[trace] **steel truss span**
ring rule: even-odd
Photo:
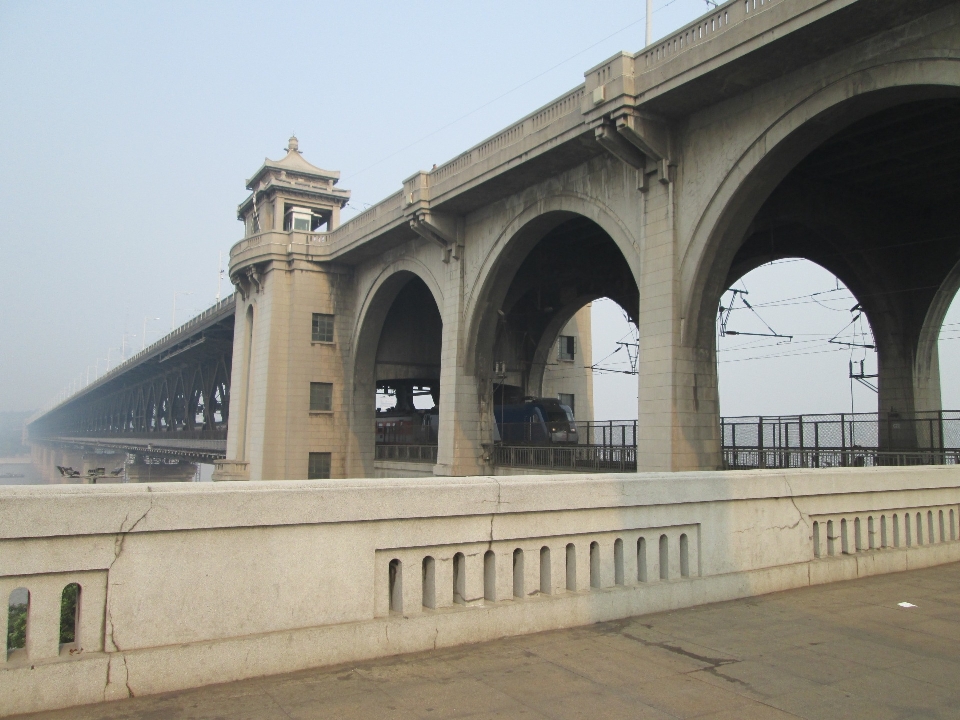
[[[129,450],[151,450],[179,455],[185,458],[212,460],[225,455],[231,379],[233,325],[233,304],[222,304],[200,322],[192,322],[157,343],[125,366],[29,425],[30,439]]]

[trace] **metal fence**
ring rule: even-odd
[[[889,465],[956,464],[960,455],[960,411],[935,411],[909,414],[881,413],[850,413],[769,417],[751,416],[720,419],[724,468],[851,467]]]
[[[501,423],[497,424],[501,445],[533,445],[537,446],[566,445],[594,445],[604,447],[635,447],[637,443],[637,421],[612,421],[577,421],[571,425],[565,422],[549,423],[529,422]]]
[[[566,423],[549,423],[545,426],[537,423],[500,423],[498,427],[502,440],[494,446],[493,459],[497,466],[525,467],[552,470],[631,472],[636,470],[637,421],[611,421],[602,422],[578,421],[572,426]]]
[[[861,467],[901,465],[960,464],[960,411],[939,411],[907,415],[888,413],[849,413],[769,417],[761,416],[721,418],[722,461],[724,469]],[[576,422],[575,428],[527,423],[500,423],[501,441],[494,445],[492,456],[495,465],[550,470],[631,472],[637,469],[637,421],[604,421],[600,422]],[[393,443],[377,443],[376,459],[418,462],[436,462],[437,450],[434,437],[426,442],[410,442],[418,438],[409,436],[391,438]]]
[[[534,446],[530,445],[496,445],[494,449],[493,462],[499,466],[539,468],[553,470],[568,470],[586,472],[600,471],[615,472],[636,472],[636,445],[621,446],[577,445]]]
[[[437,445],[391,444],[376,444],[375,459],[393,461],[430,463],[435,464],[437,460]]]

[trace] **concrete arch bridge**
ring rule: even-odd
[[[350,193],[337,187],[339,174],[307,163],[293,138],[282,160],[266,162],[247,183],[251,194],[238,208],[246,233],[230,252],[230,275],[237,288],[231,361],[202,375],[233,380],[219,395],[219,420],[204,417],[203,429],[213,433],[230,419],[218,477],[225,479],[361,477],[403,468],[379,468],[377,390],[393,392],[398,407],[421,419],[420,431],[435,433],[435,454],[404,466],[412,474],[472,475],[496,473],[497,404],[507,397],[561,392],[590,399],[581,357],[566,368],[557,340],[587,333],[585,306],[603,296],[619,302],[639,330],[637,469],[666,471],[721,468],[723,459],[717,383],[715,320],[720,296],[739,277],[772,259],[808,258],[837,275],[857,297],[875,333],[879,360],[878,410],[885,419],[940,412],[937,334],[960,280],[960,4],[943,0],[731,0],[648,48],[615,56],[586,71],[583,84],[443,165],[407,178],[398,192],[341,225],[338,216]],[[131,396],[74,415],[133,428],[150,422]],[[169,434],[190,430],[192,384],[183,377],[164,396]],[[924,441],[908,422],[904,431],[886,441],[908,449]],[[33,423],[49,433],[68,415],[62,406]],[[414,405],[429,395],[436,408],[429,421]]]

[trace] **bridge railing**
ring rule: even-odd
[[[562,470],[582,472],[635,472],[637,468],[636,459],[636,446],[630,445],[623,446],[575,445],[528,446],[520,445],[495,445],[493,456],[494,464],[500,466],[537,468],[547,470]]]
[[[214,316],[235,304],[235,294],[231,293],[224,298],[153,343],[104,373],[69,396],[37,412],[26,421],[27,426],[40,417],[54,410],[67,404],[80,395],[95,387],[102,385],[119,376],[138,364],[145,358],[150,356],[162,347],[169,344],[175,338],[190,334],[197,326],[202,324]]]
[[[960,411],[943,410],[908,414],[884,413],[848,413],[768,417],[764,416],[721,418],[721,436],[724,466],[729,468],[865,466],[956,463],[960,447]]]
[[[857,467],[960,464],[960,411],[944,410],[909,414],[875,413],[847,413],[769,417],[753,416],[721,418],[721,440],[722,460],[724,469]],[[636,469],[637,421],[576,422],[576,430],[551,428],[529,423],[500,424],[501,439],[494,451],[494,462],[499,465],[576,470],[619,470],[632,471]]]
[[[730,0],[713,8],[709,12],[668,36],[645,48],[636,55],[637,72],[648,70],[663,64],[685,52],[755,16],[783,0]]]
[[[376,444],[375,460],[408,462],[437,463],[438,445],[400,444]]]

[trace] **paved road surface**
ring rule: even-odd
[[[432,718],[591,718],[691,718],[745,720],[760,718],[871,718],[960,718],[960,564],[780,593],[767,596],[452,649],[386,659],[30,716],[42,720],[158,720],[177,719],[282,720],[316,718]],[[899,608],[900,601],[914,603],[916,608]]]

